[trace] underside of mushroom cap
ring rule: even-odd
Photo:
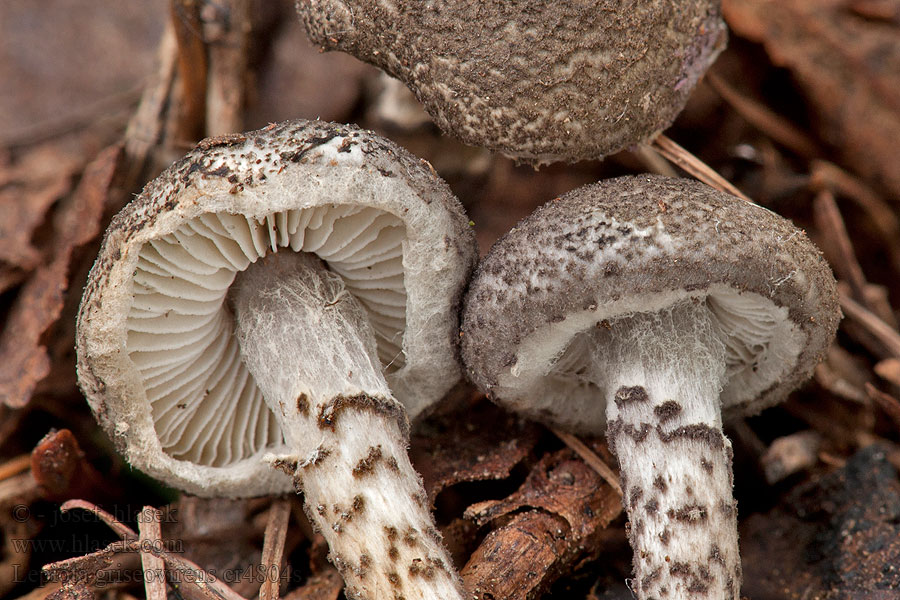
[[[427,4],[368,0],[302,0],[296,5],[311,40],[327,50],[342,50],[379,67],[410,86],[440,129],[468,144],[485,147],[534,164],[600,158],[630,146],[649,141],[673,122],[694,86],[725,45],[726,31],[717,0],[698,0],[638,2],[625,7],[619,2],[529,2],[444,0]]]
[[[834,279],[826,263],[802,231],[774,213],[694,181],[645,175],[619,178],[580,188],[541,207],[498,241],[477,269],[464,303],[462,322],[462,355],[471,379],[500,402],[508,402],[538,418],[583,432],[602,433],[605,427],[605,405],[593,382],[583,376],[595,339],[622,319],[687,302],[704,303],[725,344],[726,378],[721,394],[723,416],[754,413],[777,402],[807,378],[833,338],[840,317]]]
[[[262,462],[264,453],[285,453],[281,431],[239,355],[228,294],[235,275],[271,252],[305,252],[318,255],[368,313],[384,375],[394,395],[413,418],[441,397],[461,376],[456,353],[457,305],[476,255],[474,238],[460,204],[430,166],[392,143],[357,127],[320,122],[290,121],[258,131],[207,140],[155,180],[113,220],[87,283],[78,319],[77,347],[79,383],[103,426],[132,465],[172,485],[202,495],[256,495],[291,490],[291,481]]]

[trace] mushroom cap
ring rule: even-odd
[[[379,136],[352,126],[298,120],[273,125],[261,130],[206,140],[152,182],[112,220],[87,283],[78,316],[76,345],[79,383],[100,423],[132,465],[176,487],[202,495],[260,495],[291,490],[291,480],[261,461],[264,453],[287,454],[279,426],[240,357],[227,295],[236,274],[272,250],[313,252],[345,280],[346,287],[370,315],[387,383],[413,418],[439,399],[462,376],[457,353],[458,309],[464,285],[477,257],[474,237],[462,207],[429,164]]]
[[[717,0],[634,2],[624,10],[620,2],[531,2],[442,0],[424,5],[413,2],[381,2],[373,0],[305,0],[296,4],[310,40],[327,50],[342,50],[381,68],[412,89],[441,130],[471,145],[486,147],[521,160],[538,163],[599,158],[637,144],[647,142],[669,126],[683,108],[694,85],[725,46],[726,30]]]
[[[576,376],[586,371],[591,332],[621,317],[658,310],[690,299],[706,304],[725,344],[726,377],[721,394],[723,417],[754,413],[779,401],[808,377],[833,339],[840,317],[834,278],[826,262],[804,233],[775,213],[691,180],[644,175],[623,177],[579,188],[542,206],[499,240],[477,268],[463,305],[461,352],[469,377],[491,397],[537,419],[586,433],[602,433],[605,429],[605,398],[594,384]]]

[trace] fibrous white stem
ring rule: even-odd
[[[239,276],[232,299],[243,360],[254,377],[267,402],[279,420],[288,446],[296,450],[296,456],[276,458],[274,464],[293,476],[297,490],[303,492],[307,514],[329,543],[330,557],[345,579],[348,597],[362,599],[462,599],[461,586],[430,515],[424,489],[407,456],[407,425],[402,406],[393,398],[382,375],[373,333],[358,302],[345,289],[341,279],[312,254],[282,252],[266,257]]]
[[[603,365],[594,375],[607,394],[608,441],[620,464],[623,478],[624,502],[630,521],[629,537],[634,553],[634,578],[632,587],[638,599],[718,599],[736,600],[740,597],[741,571],[737,534],[736,507],[732,492],[731,444],[722,432],[719,397],[725,366],[725,348],[717,338],[705,306],[687,301],[659,314],[642,313],[612,322],[610,330],[598,330],[594,362]]]

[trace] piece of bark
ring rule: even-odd
[[[741,540],[744,574],[743,594],[755,600],[798,600],[812,598],[827,600],[893,598],[900,583],[900,486],[896,470],[887,459],[892,447],[876,444],[858,451],[840,469],[797,487],[777,507],[766,514],[754,514],[741,523]]]
[[[599,542],[602,531],[622,510],[621,498],[593,469],[567,449],[546,456],[537,463],[520,489],[503,500],[481,502],[469,508],[466,516],[481,524],[504,521],[502,525],[488,535],[461,571],[465,586],[472,597],[483,599],[530,599],[539,597],[562,573],[566,573],[576,562],[596,556],[600,549]]]
[[[343,579],[336,569],[328,569],[319,574],[309,577],[303,585],[290,592],[284,596],[283,600],[337,600],[343,588]]]
[[[896,145],[900,135],[900,49],[896,26],[863,18],[849,9],[848,0],[723,0],[723,13],[731,29],[738,35],[763,44],[774,64],[788,68],[805,91],[808,101],[819,117],[819,134],[841,153],[843,161],[864,177],[872,179],[891,191],[895,198],[900,198],[900,173],[896,160]]]
[[[416,469],[422,476],[431,502],[444,489],[463,482],[507,479],[513,469],[531,453],[541,436],[541,429],[537,425],[522,420],[489,403],[481,402],[473,408],[440,421],[443,429],[436,433],[414,435],[411,440],[410,457]]]
[[[67,429],[49,432],[35,447],[30,457],[31,474],[44,497],[55,502],[62,502],[71,498],[95,499],[109,492],[109,487],[98,472],[86,459],[74,435]]]

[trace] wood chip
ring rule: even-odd
[[[162,559],[147,550],[151,548],[162,548],[161,524],[161,512],[150,506],[145,506],[140,513],[138,520],[139,537],[141,549],[140,553],[142,565],[144,585],[147,600],[166,600],[165,565]]]
[[[290,502],[284,498],[274,501],[271,507],[265,533],[261,561],[262,572],[264,576],[259,592],[259,600],[278,600],[282,571],[282,558],[290,514]]]

